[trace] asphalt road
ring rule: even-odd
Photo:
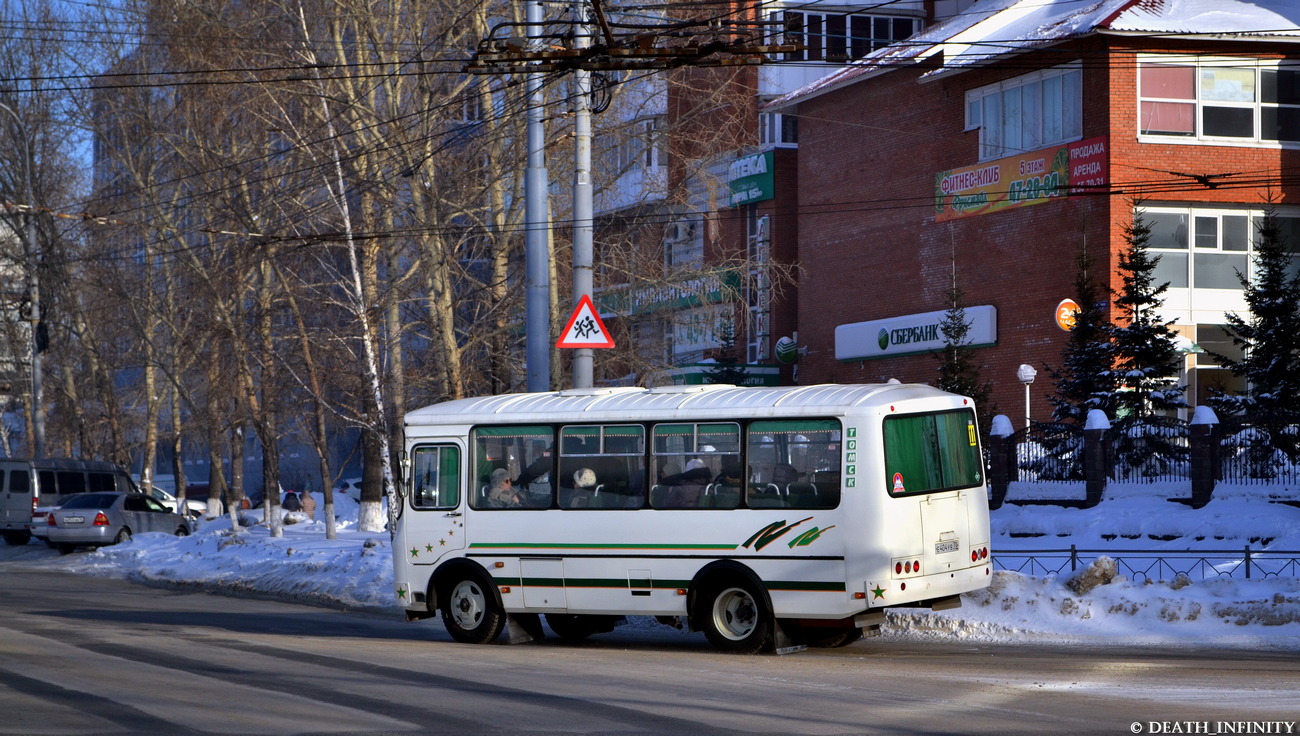
[[[1300,733],[1300,663],[1293,652],[922,644],[869,640],[840,649],[776,656],[737,657],[714,653],[700,635],[687,636],[627,626],[577,646],[551,640],[519,645],[470,646],[452,643],[438,622],[405,623],[399,616],[329,610],[281,602],[158,589],[115,580],[40,571],[25,565],[0,562],[0,734],[79,736],[87,734],[631,734],[1108,734],[1145,733],[1220,733],[1222,722],[1287,723]],[[1209,731],[1170,730],[1176,724],[1208,723]]]

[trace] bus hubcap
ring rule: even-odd
[[[739,588],[732,588],[724,591],[718,596],[714,605],[714,620],[718,631],[729,639],[738,640],[743,639],[752,633],[757,623],[757,608],[753,599],[747,592]]]
[[[464,628],[473,628],[482,618],[484,607],[484,599],[481,591],[473,583],[466,581],[458,584],[453,591],[453,613],[457,623]]]

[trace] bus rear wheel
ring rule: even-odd
[[[443,622],[452,638],[462,643],[479,644],[491,642],[499,636],[505,624],[505,614],[497,602],[492,588],[483,582],[481,576],[466,572],[456,574],[439,595]]]
[[[752,581],[741,579],[723,581],[710,586],[704,590],[700,600],[701,614],[698,618],[709,641],[718,650],[729,653],[742,654],[755,654],[768,647],[772,640],[773,620],[761,590]]]

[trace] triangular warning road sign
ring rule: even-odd
[[[556,348],[614,348],[615,343],[596,311],[589,295],[583,295],[556,343]]]

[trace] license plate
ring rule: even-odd
[[[935,545],[936,554],[942,554],[956,552],[959,550],[959,540],[949,540],[947,541],[940,542]]]
[[[66,516],[62,519],[64,523],[73,523],[78,524],[84,522],[84,517],[80,516]]]

